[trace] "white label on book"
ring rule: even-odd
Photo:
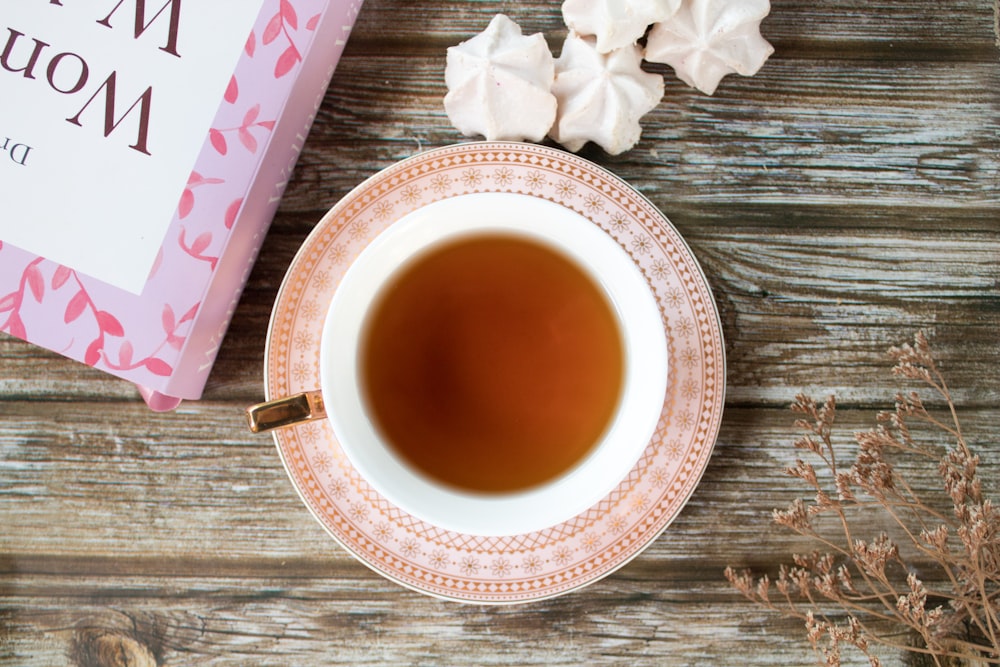
[[[21,0],[5,4],[0,26],[0,239],[133,293],[141,293],[239,57],[264,0]]]

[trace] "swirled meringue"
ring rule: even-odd
[[[642,56],[640,48],[635,45],[623,47],[606,54],[598,53],[595,39],[570,32],[555,63],[556,75],[552,89],[558,101],[558,114],[549,136],[569,150],[578,151],[588,141],[593,141],[614,156],[636,145],[641,134],[640,118],[655,107],[663,96],[664,88],[662,76],[644,71],[640,67]]]
[[[747,76],[755,74],[775,49],[760,35],[760,22],[770,11],[770,0],[684,0],[682,7],[670,18],[655,25],[649,34],[645,51],[646,60],[670,65],[681,80],[709,95],[713,94],[721,79],[732,72]]]
[[[596,37],[596,50],[601,53],[607,53],[615,49],[631,45],[644,35],[650,25],[667,19],[678,10],[682,0],[564,0],[562,7],[562,12],[565,24],[580,35]]]
[[[556,98],[551,92],[554,75],[554,60],[542,33],[524,37],[519,26],[505,15],[498,13],[483,32],[456,46],[448,48],[445,78],[448,91],[444,99],[445,110],[453,125],[466,136],[481,135],[490,140],[530,141],[537,142],[543,139],[553,123],[556,113]]]

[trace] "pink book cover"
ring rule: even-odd
[[[146,3],[141,0],[104,0],[79,4],[49,0],[6,8],[0,23],[0,186],[6,210],[0,216],[0,330],[135,383],[152,410],[171,410],[183,399],[199,399],[244,285],[363,0],[195,0]]]

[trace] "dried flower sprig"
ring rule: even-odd
[[[1000,665],[1000,513],[984,492],[977,455],[971,451],[963,435],[955,404],[924,335],[918,332],[913,343],[889,349],[894,374],[928,385],[944,402],[950,415],[943,419],[930,413],[917,393],[896,394],[895,411],[879,414],[875,428],[855,435],[858,451],[848,465],[839,460],[833,437],[837,403],[832,396],[822,405],[800,394],[791,409],[800,415],[794,424],[805,432],[793,445],[819,464],[800,459],[785,472],[805,483],[815,495],[811,501],[795,499],[786,510],[774,510],[773,521],[820,544],[813,554],[792,554],[793,565],[781,565],[776,580],[728,567],[724,575],[747,599],[804,622],[807,638],[824,665],[839,666],[843,648],[854,647],[875,667],[881,665],[875,646],[920,654],[932,665]],[[940,498],[916,493],[897,464],[905,456],[934,465],[941,480]],[[911,427],[923,425],[948,444],[925,444],[914,436]],[[873,510],[883,514],[892,530],[869,537]],[[828,536],[830,520],[837,528]]]

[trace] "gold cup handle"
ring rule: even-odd
[[[321,392],[316,390],[270,401],[251,406],[246,409],[246,414],[249,427],[252,432],[259,433],[312,420],[326,418],[326,412]]]

